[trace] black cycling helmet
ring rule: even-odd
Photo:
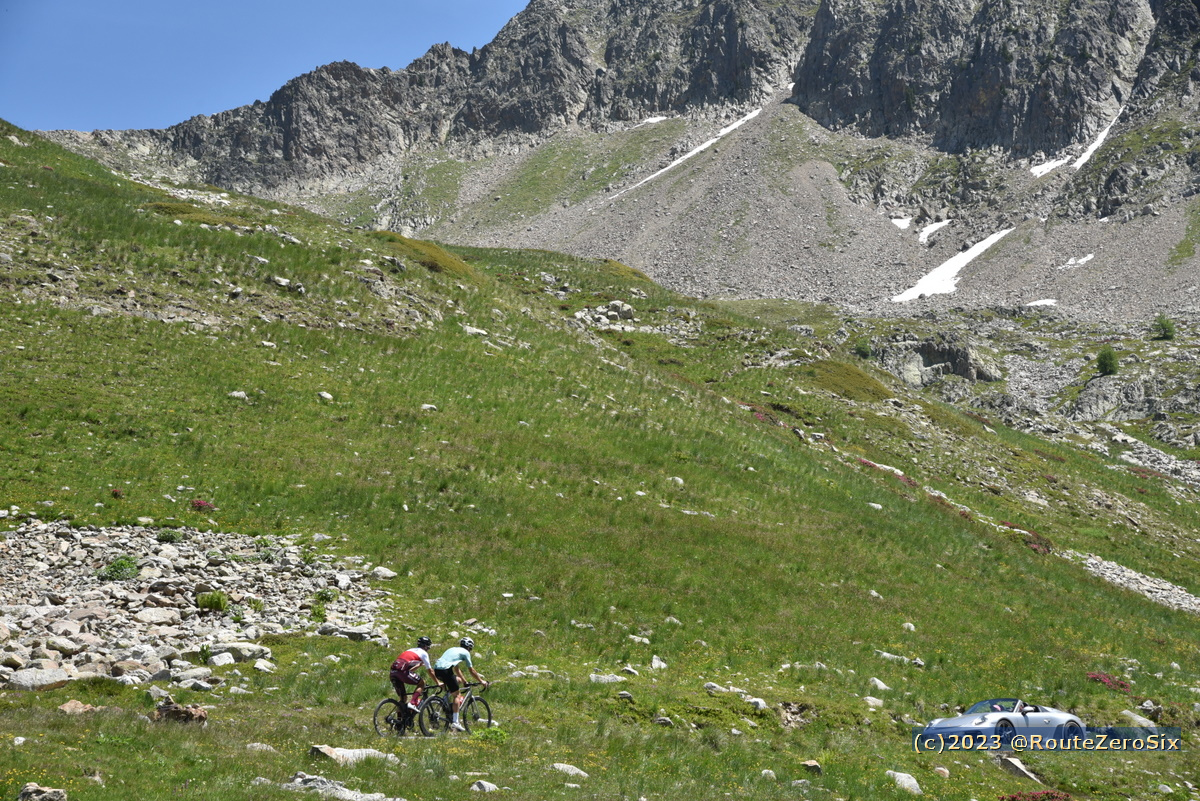
[[[429,637],[425,636],[420,636],[417,640],[416,644],[418,648],[427,649],[432,646],[432,641]]]
[[[469,651],[473,650],[474,645],[474,641],[469,637],[465,637],[460,640],[459,646]]]

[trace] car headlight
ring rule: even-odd
[[[981,725],[987,722],[986,715],[980,715],[977,719],[973,721],[972,725],[977,725],[975,726]]]

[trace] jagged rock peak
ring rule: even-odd
[[[1164,37],[1159,27],[1186,28],[1197,14],[1193,4],[1166,0],[1072,0],[1064,4],[1016,0],[951,1],[901,0],[879,3],[862,0],[823,0],[816,17],[811,40],[797,71],[794,100],[809,114],[830,128],[854,127],[871,136],[926,136],[936,147],[955,152],[998,145],[1018,155],[1056,151],[1089,138],[1108,125],[1146,77],[1144,63],[1152,39]],[[1165,5],[1179,6],[1173,15],[1163,15]]]

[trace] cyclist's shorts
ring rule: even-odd
[[[452,693],[457,692],[459,688],[457,677],[453,669],[439,669],[435,668],[435,675],[447,686],[447,692]]]
[[[422,680],[410,669],[404,670],[390,670],[389,677],[397,694],[403,698],[406,694],[405,685],[416,685]]]

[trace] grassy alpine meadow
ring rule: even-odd
[[[984,754],[913,754],[910,727],[986,698],[1015,696],[1077,712],[1088,724],[1117,724],[1146,697],[1164,706],[1164,722],[1185,728],[1183,754],[1022,754],[1047,785],[1083,799],[1143,798],[1200,773],[1195,751],[1200,664],[1194,618],[1106,584],[1057,554],[1066,547],[1098,554],[1197,591],[1195,494],[1166,478],[1132,475],[1119,460],[1013,431],[909,391],[859,357],[833,334],[848,323],[827,307],[702,302],[670,293],[624,265],[545,252],[459,248],[352,229],[291,209],[207,189],[139,185],[10,127],[0,131],[0,270],[0,506],[17,510],[2,526],[30,516],[96,526],[138,522],[293,538],[320,550],[390,567],[389,648],[300,633],[267,638],[278,672],[245,677],[250,696],[173,690],[177,701],[209,706],[208,727],[146,723],[147,692],[98,679],[35,694],[0,692],[0,797],[14,797],[26,781],[67,789],[71,798],[295,798],[277,786],[301,770],[409,801],[474,797],[469,785],[484,777],[510,798],[906,798],[885,771],[910,772],[931,799],[985,799],[1045,788],[1002,771]],[[380,739],[370,721],[396,651],[427,632],[439,653],[466,633],[469,621],[498,729],[465,737]],[[623,300],[652,331],[596,331],[572,315]],[[397,758],[343,767],[307,755],[312,744],[379,748]],[[108,709],[74,718],[56,709],[71,698]],[[1102,672],[1131,682],[1128,694],[1087,677]],[[1054,496],[1046,508],[1023,502],[1028,486]],[[303,295],[272,282],[275,275],[305,284]],[[578,766],[586,779],[554,770],[555,762]],[[592,673],[620,675],[623,683],[593,683]],[[793,322],[814,326],[813,338],[787,330]],[[1086,503],[1096,488],[1114,508]]]

